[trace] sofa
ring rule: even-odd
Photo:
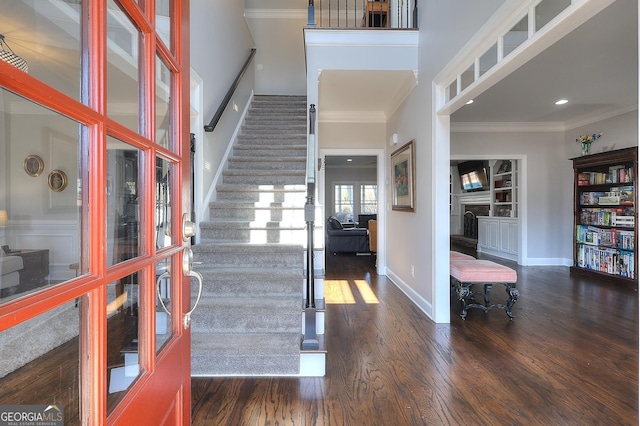
[[[339,253],[369,253],[369,233],[368,229],[355,227],[349,228],[345,228],[335,216],[332,216],[327,219],[326,229],[327,243],[327,251],[334,254]]]
[[[5,297],[15,293],[20,281],[20,272],[23,268],[23,261],[22,257],[18,256],[5,255],[4,253],[0,253],[0,297]]]

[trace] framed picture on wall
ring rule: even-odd
[[[392,210],[414,212],[415,210],[415,156],[414,139],[395,151],[391,155],[392,193]]]

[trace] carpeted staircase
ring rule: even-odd
[[[193,249],[195,262],[203,262],[195,267],[204,276],[204,292],[199,305],[192,317],[192,376],[254,375],[299,375],[304,271],[304,248],[306,235],[304,219],[307,98],[300,96],[255,96],[217,189],[217,200],[210,205],[210,221],[200,223],[201,241]]]

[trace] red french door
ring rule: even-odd
[[[191,308],[190,271],[189,224],[190,199],[189,142],[189,0],[89,0],[37,1],[16,0],[0,17],[1,38],[9,48],[0,46],[0,282],[0,406],[41,406],[64,417],[64,424],[190,424],[190,325],[187,313]]]

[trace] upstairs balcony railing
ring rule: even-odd
[[[313,26],[319,28],[362,28],[369,29],[373,28],[386,29],[417,28],[417,0],[309,0],[308,26]]]

